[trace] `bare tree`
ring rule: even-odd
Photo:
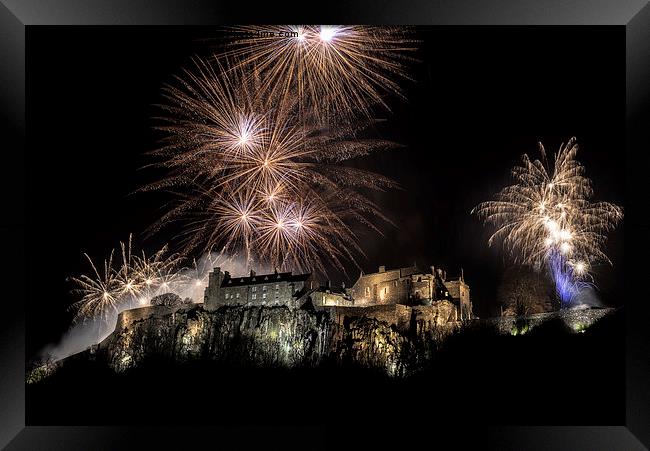
[[[507,316],[521,316],[536,313],[541,313],[551,311],[557,309],[556,301],[553,295],[553,289],[552,285],[545,276],[526,266],[514,266],[509,268],[505,271],[500,285],[497,292],[497,297],[502,309],[502,315]]]

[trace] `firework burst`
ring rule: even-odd
[[[573,137],[566,145],[561,146],[551,165],[548,160],[543,145],[539,144],[541,158],[533,161],[525,154],[522,158],[522,165],[514,168],[512,172],[515,183],[497,193],[496,200],[482,203],[472,211],[487,223],[494,225],[496,229],[489,241],[490,246],[499,240],[515,262],[530,265],[538,269],[548,268],[554,279],[559,296],[565,305],[569,303],[581,284],[591,277],[590,270],[596,262],[611,263],[603,251],[607,232],[613,229],[623,216],[622,209],[614,204],[603,202],[593,202],[589,200],[593,194],[591,181],[585,176],[585,168],[575,159],[579,147]]]
[[[183,188],[174,206],[153,226],[152,232],[172,221],[181,220],[185,226],[181,235],[185,252],[201,247],[208,252],[214,249],[245,256],[250,265],[273,267],[280,269],[324,269],[323,258],[342,269],[342,260],[354,260],[351,251],[362,252],[346,222],[354,220],[373,227],[373,218],[388,220],[375,205],[358,192],[359,188],[377,190],[397,186],[394,182],[380,175],[342,165],[345,160],[395,146],[387,141],[355,138],[361,129],[372,125],[373,121],[338,127],[334,131],[324,127],[307,127],[295,119],[294,100],[288,98],[277,104],[273,96],[264,96],[258,71],[253,67],[250,74],[197,60],[193,71],[187,70],[175,86],[166,86],[166,125],[160,127],[167,137],[163,147],[153,153],[170,175],[159,182],[146,186],[142,190]]]
[[[70,278],[78,286],[72,291],[81,295],[81,299],[73,304],[72,308],[75,312],[75,321],[84,320],[96,320],[107,322],[123,309],[129,307],[135,303],[142,305],[148,304],[151,297],[177,289],[181,280],[181,276],[178,270],[179,257],[175,255],[166,256],[167,252],[166,246],[149,258],[144,252],[139,256],[131,254],[131,235],[127,243],[120,242],[122,260],[118,267],[114,267],[114,250],[110,253],[109,258],[104,261],[103,273],[99,271],[88,255],[84,254],[89,262],[92,269],[91,274]]]
[[[355,119],[359,114],[371,117],[373,107],[377,105],[388,108],[383,95],[387,93],[402,96],[402,91],[395,79],[409,79],[404,63],[410,59],[416,43],[409,35],[409,29],[402,27],[336,26],[285,26],[246,26],[232,27],[227,30],[235,38],[228,42],[226,55],[237,58],[242,66],[256,65],[265,92],[274,99],[282,99],[288,96],[296,96],[299,100],[295,105],[301,118],[312,118],[319,122],[344,122]]]
[[[122,263],[115,275],[115,280],[118,285],[118,292],[120,296],[133,297],[137,297],[146,286],[145,282],[136,269],[134,259],[131,253],[132,235],[130,235],[127,243],[122,242],[120,243]]]
[[[122,287],[117,278],[112,266],[113,264],[113,251],[104,263],[103,273],[100,273],[90,257],[86,254],[84,254],[92,269],[91,275],[81,275],[70,279],[79,286],[73,291],[82,295],[82,299],[71,306],[76,312],[74,320],[78,321],[82,319],[95,318],[105,321],[110,314],[118,312],[120,298],[122,294]]]
[[[181,280],[177,269],[180,265],[181,257],[175,254],[169,254],[167,245],[163,247],[149,257],[144,251],[139,255],[134,257],[132,261],[132,266],[130,270],[134,273],[139,289],[134,296],[139,305],[147,305],[154,296],[172,291],[172,287]]]

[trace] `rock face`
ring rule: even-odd
[[[434,322],[415,319],[409,326],[401,329],[375,318],[354,316],[335,321],[332,312],[327,310],[302,310],[279,306],[270,307],[254,306],[224,306],[215,311],[206,311],[200,305],[171,307],[155,306],[123,312],[118,319],[116,330],[100,344],[96,352],[96,358],[105,360],[110,367],[119,372],[132,368],[152,356],[179,362],[195,359],[208,359],[235,365],[296,368],[315,367],[323,364],[354,365],[380,370],[391,376],[405,376],[416,370],[420,362],[426,360],[434,343],[452,329],[453,325],[438,325]]]
[[[453,305],[444,302],[429,306],[402,306],[358,309],[343,307],[296,309],[285,306],[223,306],[215,310],[205,310],[201,304],[159,305],[124,311],[119,315],[114,332],[98,345],[62,360],[41,365],[28,371],[27,383],[36,383],[48,377],[71,360],[93,360],[119,373],[139,366],[152,359],[181,363],[194,360],[219,362],[231,366],[295,368],[314,368],[320,366],[362,367],[395,377],[409,376],[428,366],[435,353],[450,335],[466,328],[482,327],[501,335],[516,335],[524,333],[514,333],[518,322],[525,319],[525,333],[548,321],[560,320],[570,332],[582,332],[601,318],[611,313],[613,309],[568,310],[519,318],[502,317],[463,324],[451,319],[455,311]]]

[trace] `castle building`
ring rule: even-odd
[[[344,285],[340,287],[332,287],[329,282],[325,285],[319,287],[308,294],[314,306],[323,306],[327,307],[331,306],[344,307],[350,307],[355,305],[354,300],[346,289]]]
[[[419,304],[430,305],[434,302],[442,300],[447,300],[455,305],[459,319],[468,319],[472,317],[472,308],[469,287],[465,282],[463,276],[448,279],[444,271],[431,267],[428,273],[421,270],[414,266],[388,270],[383,266],[379,267],[378,272],[369,274],[361,273],[358,279],[349,291],[355,306],[370,306],[396,304],[415,305]]]
[[[248,277],[232,277],[228,271],[222,272],[220,267],[216,267],[209,275],[208,285],[204,294],[204,307],[209,310],[214,310],[223,305],[293,305],[298,303],[300,298],[307,292],[313,289],[314,283],[310,274],[294,274],[290,272],[286,272],[258,275],[253,270]]]
[[[287,272],[257,275],[253,270],[248,277],[232,277],[227,271],[222,272],[220,267],[216,267],[209,275],[209,282],[204,295],[204,305],[206,309],[213,310],[224,305],[257,305],[264,306],[283,305],[297,308],[310,301],[314,307],[361,307],[394,306],[398,304],[409,306],[430,306],[439,301],[449,301],[456,309],[455,318],[459,320],[472,318],[472,309],[469,286],[465,283],[463,275],[456,278],[448,278],[443,270],[430,267],[430,272],[425,272],[414,266],[388,270],[384,266],[380,266],[378,272],[369,274],[361,273],[354,285],[347,290],[344,285],[335,288],[330,286],[329,282],[325,285],[316,284],[311,274],[295,274]]]

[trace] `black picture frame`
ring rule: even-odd
[[[3,164],[0,236],[4,258],[3,279],[11,281],[4,292],[0,349],[0,445],[9,449],[111,449],[140,448],[191,449],[202,443],[210,443],[210,447],[238,448],[258,445],[273,449],[295,442],[311,444],[305,448],[325,446],[325,442],[340,443],[349,435],[344,444],[370,447],[372,442],[386,448],[392,441],[384,433],[376,434],[371,430],[357,431],[344,424],[328,429],[267,429],[203,427],[65,427],[25,426],[25,352],[24,290],[31,286],[25,275],[25,254],[24,155],[28,126],[25,122],[25,27],[45,25],[136,25],[216,25],[226,23],[266,23],[295,22],[460,25],[605,25],[626,27],[626,118],[627,124],[626,157],[627,163],[625,278],[622,295],[626,296],[627,330],[626,353],[626,424],[596,427],[508,426],[479,428],[458,423],[458,431],[452,431],[446,426],[438,432],[434,424],[426,434],[404,434],[400,427],[395,428],[395,444],[403,446],[412,436],[434,445],[441,443],[436,437],[442,436],[456,447],[473,446],[479,449],[607,449],[636,450],[650,446],[650,348],[647,306],[644,296],[646,236],[649,228],[643,214],[647,201],[645,194],[650,145],[650,108],[648,83],[650,79],[650,7],[645,0],[608,1],[516,0],[484,0],[393,3],[356,0],[337,6],[327,2],[328,9],[305,11],[306,4],[268,2],[262,5],[233,2],[165,0],[155,2],[140,0],[2,0],[0,7],[0,111],[3,129],[1,153]]]

